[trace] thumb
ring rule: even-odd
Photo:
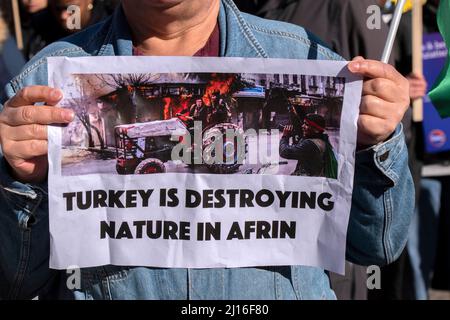
[[[352,60],[348,65],[349,70],[352,72],[354,72],[359,69],[360,64],[358,63],[365,60],[365,58],[361,56],[357,56],[352,59]]]
[[[365,58],[361,56],[357,56],[353,58],[352,61],[361,61],[365,60]]]

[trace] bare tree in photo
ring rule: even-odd
[[[161,75],[157,74],[147,73],[149,74],[117,74],[99,75],[95,76],[104,84],[114,89],[127,88],[133,89],[153,83],[159,79]]]
[[[89,108],[91,100],[91,96],[88,91],[88,87],[82,83],[81,79],[77,78],[75,81],[75,86],[77,86],[77,90],[79,93],[79,97],[76,98],[72,97],[66,100],[69,107],[74,111],[77,118],[85,128],[88,138],[88,148],[95,148],[95,145],[93,133],[94,131],[96,135],[100,144],[100,149],[102,150],[106,148],[103,137],[100,131],[96,126],[91,123]]]
[[[115,107],[119,117],[123,123],[133,123],[137,120],[139,112],[138,113],[139,100],[143,98],[143,94],[141,89],[147,87],[160,79],[160,74],[155,74],[149,73],[147,74],[118,74],[96,75],[97,80],[103,85],[111,88],[118,93],[119,99]]]

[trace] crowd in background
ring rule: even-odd
[[[332,275],[331,279],[333,288],[340,299],[428,299],[430,287],[450,291],[450,260],[448,226],[450,211],[448,203],[442,200],[449,185],[448,176],[435,179],[422,179],[422,170],[424,156],[421,123],[412,121],[411,112],[408,112],[403,122],[410,158],[410,167],[416,187],[416,198],[417,216],[410,231],[410,240],[404,252],[396,262],[382,269],[381,290],[368,290],[366,285],[367,275],[366,268],[347,263],[345,277]],[[395,1],[387,0],[235,0],[241,10],[261,17],[293,23],[303,26],[322,39],[324,43],[347,60],[359,56],[380,60],[389,28],[389,20],[392,15]],[[15,16],[11,0],[1,0],[0,33],[0,98],[3,103],[5,99],[3,88],[6,83],[19,73],[25,63],[47,45],[81,29],[69,28],[70,6],[77,5],[80,11],[80,28],[84,29],[111,15],[120,0],[19,0],[19,14]],[[390,61],[410,82],[410,96],[412,100],[425,96],[428,86],[422,74],[412,73],[412,19],[410,10],[404,13],[398,34],[394,52]],[[426,33],[437,32],[436,11],[440,0],[428,0],[424,5],[423,28]],[[372,30],[367,27],[367,8],[372,5],[382,7],[384,19],[381,28]],[[20,19],[20,42],[16,23]],[[23,41],[23,45],[20,49],[18,43]]]
[[[14,16],[13,1],[9,0],[1,0],[0,11],[1,9],[0,26],[0,81],[1,89],[0,93],[1,103],[5,99],[3,90],[4,86],[13,76],[18,74],[22,66],[36,54],[47,45],[98,22],[109,16],[113,11],[119,0],[18,0],[19,15]],[[76,5],[79,9],[79,28],[75,25],[73,29],[72,26],[70,5]],[[20,21],[20,38],[16,32],[18,31],[15,25],[15,21]],[[17,45],[23,42],[22,48],[18,50]]]

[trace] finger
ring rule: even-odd
[[[410,86],[410,87],[415,86],[423,85],[424,84],[420,81],[416,80],[409,80]]]
[[[369,95],[367,96],[363,96],[361,101],[360,110],[360,115],[370,115],[370,116],[386,120],[398,120],[402,118],[404,110],[400,109],[397,104],[387,102],[375,96]]]
[[[2,113],[0,119],[5,123],[12,126],[17,126],[31,124],[39,124],[43,125],[54,124],[62,124],[71,122],[74,118],[74,112],[69,109],[55,107],[45,106],[26,106],[18,108],[6,108]]]
[[[28,160],[37,157],[47,155],[48,151],[48,142],[45,140],[30,140],[26,141],[8,141],[2,145],[5,150],[5,154],[9,157],[7,158]]]
[[[426,93],[427,89],[426,87],[419,86],[415,87],[414,86],[410,87],[410,93],[413,92],[422,92]]]
[[[28,105],[32,105],[36,103],[43,102],[47,103],[49,105],[53,105],[57,103],[62,99],[63,95],[62,91],[58,89],[54,89],[47,86],[30,86],[22,89],[13,97],[6,103],[6,106],[11,107],[19,107]]]
[[[413,101],[414,100],[424,97],[426,94],[426,92],[422,90],[419,90],[415,91],[411,91],[410,93],[410,97]]]
[[[393,81],[381,78],[374,79],[368,80],[364,82],[363,87],[362,95],[372,95],[389,102],[396,102],[398,98],[398,86]]]
[[[360,56],[357,56],[353,58],[352,61],[361,61],[365,60],[364,57]]]
[[[411,86],[410,89],[410,91],[415,91],[417,90],[422,91],[426,91],[426,87],[422,86]]]
[[[351,72],[356,73],[368,78],[383,78],[391,80],[398,84],[402,84],[407,80],[392,66],[388,64],[383,63],[379,61],[371,60],[361,60],[359,61],[353,61],[348,64],[348,67]]]
[[[409,74],[408,77],[414,79],[423,80],[424,78],[424,76],[422,74],[413,72]]]
[[[30,125],[17,126],[15,127],[7,126],[3,129],[2,133],[3,139],[15,141],[38,140],[47,140],[48,138],[47,125],[32,124]]]
[[[419,80],[412,80],[414,81],[410,81],[410,87],[427,87],[427,83]]]

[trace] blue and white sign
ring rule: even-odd
[[[425,138],[425,148],[427,153],[438,153],[446,151],[450,151],[450,142],[448,138],[450,137],[450,118],[442,119],[439,115],[436,109],[427,95],[424,100],[424,117],[423,126]],[[436,80],[445,64],[447,55],[447,50],[444,41],[439,33],[432,33],[424,36],[423,51],[424,75],[429,85],[429,89]]]

